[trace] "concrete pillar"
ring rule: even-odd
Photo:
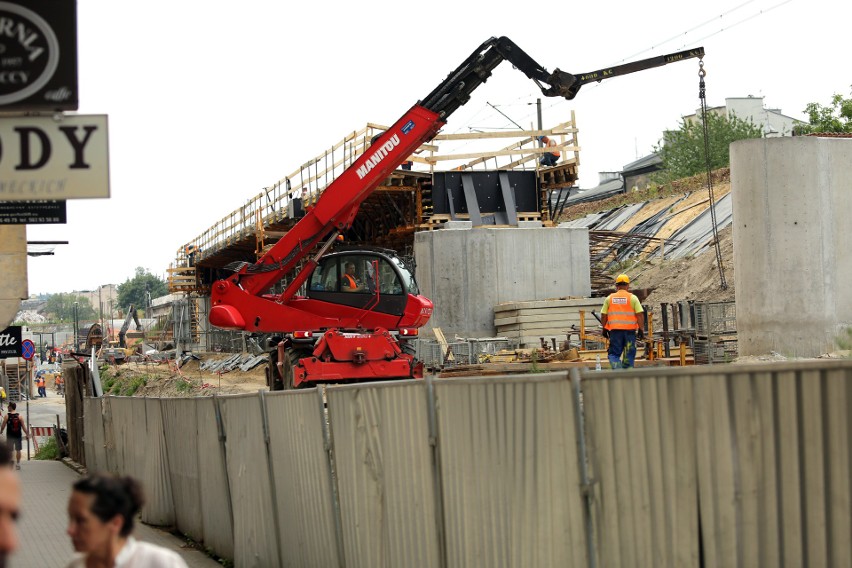
[[[20,300],[28,297],[27,262],[26,225],[6,225],[0,227],[0,281],[0,331],[12,323],[20,307]]]
[[[852,326],[852,304],[848,292],[852,276],[852,139],[794,137],[738,141],[731,145],[734,257],[739,355],[757,355],[775,351],[783,355],[811,357],[837,349],[836,339]]]
[[[414,248],[418,283],[423,294],[431,299],[435,305],[433,317],[424,332],[428,334],[431,327],[440,327],[448,338],[456,334],[466,337],[494,337],[494,306],[500,303],[561,298],[572,296],[585,297],[591,294],[588,229],[582,228],[481,228],[447,229],[416,233]]]

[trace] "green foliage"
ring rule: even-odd
[[[71,293],[61,293],[52,295],[48,298],[44,311],[52,316],[53,321],[59,321],[74,322],[74,317],[75,301],[77,304],[77,321],[94,320],[97,316],[94,308],[88,298]]]
[[[133,396],[138,389],[146,385],[147,381],[147,376],[139,376],[131,378],[125,382],[124,387],[121,389],[120,396]]]
[[[39,460],[55,460],[59,458],[59,449],[55,437],[52,436],[47,439],[47,441],[40,446],[38,452],[35,454],[34,459]]]
[[[175,385],[176,389],[179,393],[185,393],[191,390],[192,386],[191,382],[183,379],[178,379]]]
[[[663,171],[653,176],[656,183],[666,183],[707,171],[707,164],[705,157],[704,131],[701,119],[693,121],[682,121],[679,130],[667,132],[663,143],[653,149],[660,154],[663,162]],[[729,147],[732,142],[743,139],[758,138],[762,136],[762,129],[750,121],[745,121],[735,116],[729,117],[711,112],[706,115],[708,134],[710,165],[713,170],[728,166],[730,161]]]
[[[148,304],[148,293],[151,299],[159,297],[168,293],[167,283],[158,277],[152,274],[142,267],[137,267],[134,278],[129,279],[117,287],[118,295],[118,303],[125,311],[131,304],[138,309],[144,309]]]
[[[839,94],[834,94],[828,107],[814,102],[807,104],[804,112],[808,115],[809,125],[799,125],[793,130],[797,134],[820,133],[847,133],[852,132],[852,98],[844,98]]]
[[[852,327],[845,329],[844,333],[835,338],[836,343],[841,350],[852,350]]]

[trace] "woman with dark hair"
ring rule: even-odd
[[[136,541],[131,535],[135,518],[144,502],[141,484],[131,477],[118,477],[106,474],[93,474],[74,482],[68,507],[69,517],[68,533],[78,554],[67,568],[140,568],[144,567],[187,568],[186,563],[176,552],[147,543]]]

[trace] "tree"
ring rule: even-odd
[[[815,102],[808,103],[804,112],[808,115],[809,125],[798,125],[793,131],[798,135],[812,133],[852,133],[852,98],[845,99],[840,94],[834,94],[828,107]]]
[[[703,122],[699,119],[694,121],[682,121],[679,130],[667,132],[663,143],[653,149],[661,155],[663,171],[655,176],[656,182],[663,183],[692,176],[707,170],[707,163],[705,159]],[[743,120],[733,115],[731,117],[711,112],[706,114],[711,170],[728,166],[730,162],[729,147],[731,143],[737,140],[763,137],[761,128],[750,121]]]
[[[168,293],[168,287],[164,281],[141,267],[137,267],[134,278],[130,279],[117,286],[118,298],[118,303],[122,310],[126,310],[131,304],[138,309],[143,309],[147,307],[149,302],[149,293],[151,299],[159,297]]]
[[[88,298],[70,293],[60,293],[49,296],[43,311],[51,315],[54,321],[60,321],[73,322],[75,317],[75,302],[77,305],[76,321],[92,320],[97,318],[95,310]]]

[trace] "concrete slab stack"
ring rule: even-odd
[[[566,339],[569,331],[573,334],[573,339],[577,341],[580,328],[580,310],[585,312],[584,326],[588,332],[599,328],[599,324],[592,314],[593,310],[599,314],[604,298],[577,298],[575,299],[560,299],[525,302],[512,302],[500,304],[494,307],[495,319],[495,327],[499,336],[515,339],[522,347],[539,347],[542,336],[551,347],[551,338],[556,338],[558,347]]]
[[[435,303],[435,311],[429,326],[438,327],[449,337],[455,334],[466,337],[493,337],[496,333],[494,322],[494,305],[510,302],[541,300],[573,296],[586,298],[591,292],[588,230],[584,228],[520,228],[476,227],[478,228],[442,229],[416,233],[414,248],[418,281],[422,292]],[[428,326],[423,333],[431,332]]]
[[[741,140],[731,145],[731,162],[736,308],[740,355],[757,355],[775,351],[787,356],[812,357],[837,349],[837,338],[847,337],[846,329],[852,326],[852,307],[847,290],[852,278],[852,257],[849,253],[852,231],[852,139],[807,137]]]

